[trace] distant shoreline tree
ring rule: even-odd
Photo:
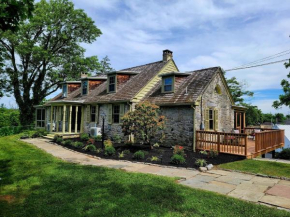
[[[98,71],[97,72],[97,76],[98,74],[105,75],[110,72],[114,70],[111,66],[110,59],[109,60],[108,56],[105,56],[100,62],[100,66]]]
[[[284,105],[290,108],[290,84],[288,80],[284,79],[281,81],[281,85],[284,93],[285,94],[279,95],[279,100],[274,101],[272,106],[276,109],[280,108],[283,104]],[[289,62],[284,64],[286,68],[290,67],[290,60],[289,58]],[[290,79],[290,71],[287,76],[288,79]]]
[[[10,30],[0,32],[0,48],[3,52],[4,64],[0,69],[0,78],[6,78],[8,86],[5,90],[10,87],[18,105],[20,110],[20,121],[22,125],[31,124],[34,120],[34,106],[40,104],[44,98],[57,90],[61,81],[79,78],[80,72],[93,72],[98,70],[100,65],[96,56],[88,57],[84,56],[85,49],[80,46],[80,43],[91,43],[101,35],[101,31],[94,25],[94,21],[81,9],[75,9],[73,3],[67,0],[51,0],[48,2],[42,0],[36,3],[32,18],[20,24],[18,31],[14,32]]]

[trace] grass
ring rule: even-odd
[[[223,164],[218,167],[225,169],[228,169],[254,173],[280,177],[285,177],[290,178],[290,164],[281,163],[264,161],[252,160],[241,160],[243,161],[239,161]]]
[[[0,186],[0,216],[67,216],[71,217],[78,216],[197,216],[290,216],[288,212],[250,203],[232,198],[209,192],[193,189],[176,184],[173,178],[160,177],[151,175],[125,172],[120,170],[108,169],[100,167],[86,166],[64,162],[30,145],[18,140],[19,136],[0,137],[0,176],[2,180]]]

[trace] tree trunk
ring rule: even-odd
[[[35,109],[32,104],[26,103],[22,104],[24,105],[19,106],[20,114],[20,122],[22,126],[32,125],[35,119],[34,116]]]

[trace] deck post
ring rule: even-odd
[[[63,108],[63,117],[62,130],[63,135],[65,132],[65,128],[66,114],[66,105],[64,105]]]
[[[72,115],[72,105],[70,105],[69,108],[69,130],[68,128],[69,133],[71,133],[71,129],[72,125],[71,127],[72,123],[71,125]]]
[[[220,133],[218,133],[217,144],[218,142],[217,147],[218,145],[217,149],[218,147],[218,153],[220,153]]]
[[[247,156],[247,152],[248,144],[247,145],[248,140],[247,135],[243,138],[245,138],[245,156]]]
[[[275,158],[275,150],[273,150],[272,153],[272,158]]]
[[[78,106],[76,106],[75,115],[75,133],[77,133],[77,129],[78,117]]]

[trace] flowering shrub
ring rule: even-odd
[[[142,102],[144,103],[137,104],[134,111],[127,112],[122,119],[122,128],[124,135],[128,135],[133,134],[137,140],[139,140],[141,143],[151,145],[153,139],[158,135],[164,136],[164,134],[158,132],[163,130],[165,126],[165,117],[159,115],[160,110],[158,106],[150,103],[151,102]]]
[[[184,147],[179,145],[175,145],[174,147],[173,154],[182,155],[180,156],[185,156]]]
[[[109,139],[104,141],[104,146],[107,147],[112,147],[113,145],[112,141]]]
[[[88,138],[87,145],[94,144],[95,142],[95,140],[91,138],[89,140]]]

